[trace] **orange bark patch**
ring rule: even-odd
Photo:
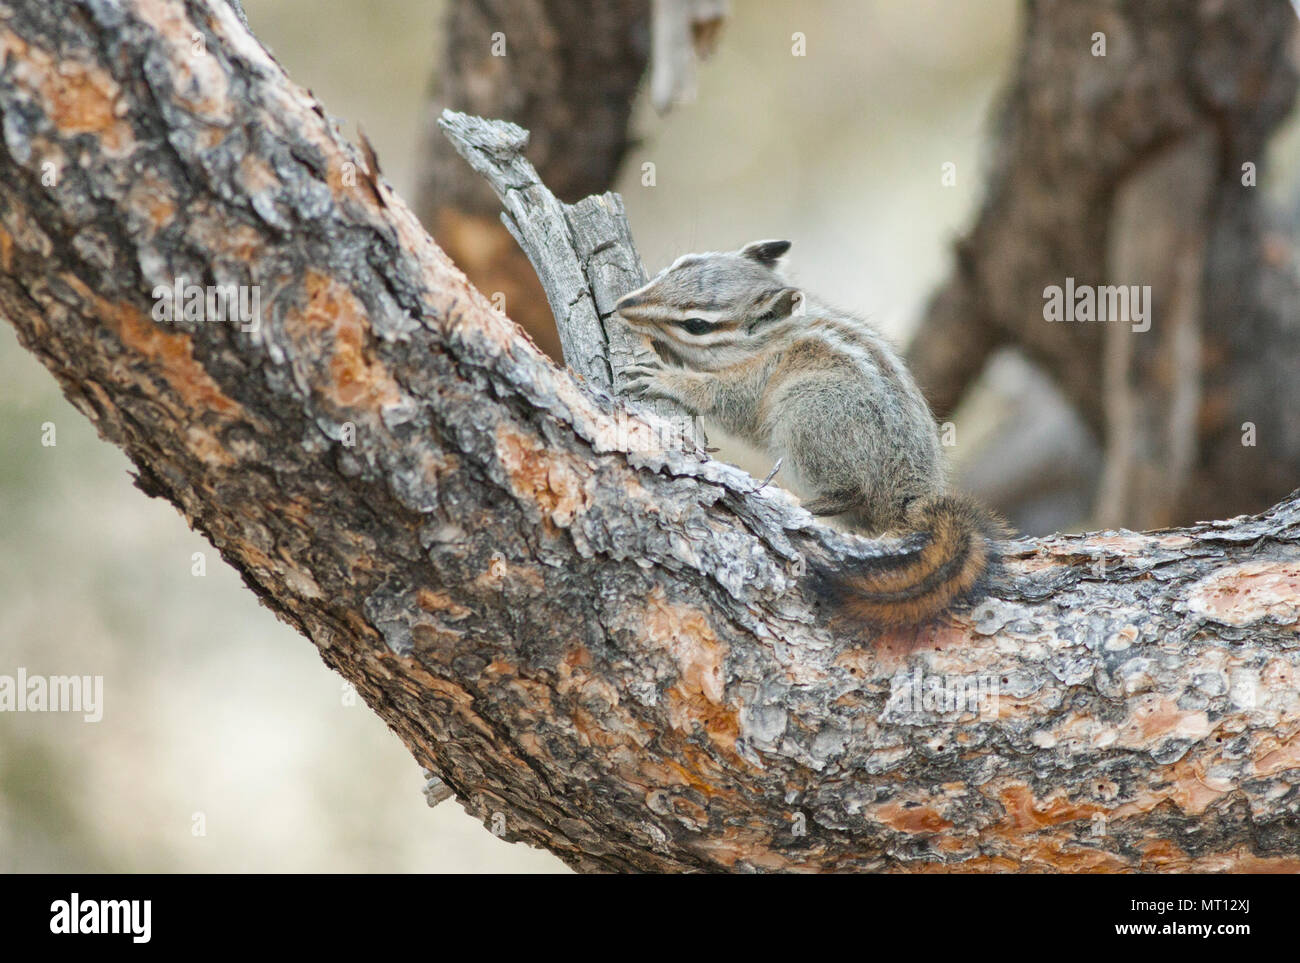
[[[285,314],[284,328],[300,354],[295,364],[312,367],[328,358],[327,378],[321,378],[319,371],[303,371],[309,383],[337,407],[375,411],[383,405],[397,403],[403,397],[399,385],[383,365],[369,356],[366,343],[370,325],[364,307],[347,286],[332,277],[312,270],[307,272],[303,282],[306,304],[302,309],[291,309]]]
[[[240,405],[223,393],[217,384],[193,356],[193,346],[189,337],[180,333],[173,334],[161,330],[133,306],[125,304],[115,304],[98,299],[97,310],[116,332],[124,345],[156,365],[169,385],[196,414],[211,411],[227,416],[237,416],[242,410]]]
[[[50,107],[51,118],[62,133],[71,134],[91,133],[100,137],[108,150],[119,151],[130,139],[130,128],[118,120],[113,110],[121,89],[110,76],[99,68],[70,61],[62,61],[54,73],[47,76],[41,90]]]
[[[1197,740],[1203,739],[1212,730],[1205,710],[1190,711],[1179,709],[1176,698],[1155,694],[1150,694],[1134,699],[1132,712],[1120,727],[1118,745],[1141,749],[1154,747],[1161,739],[1174,738]]]
[[[1196,815],[1201,813],[1228,792],[1237,788],[1230,783],[1221,783],[1217,786],[1207,779],[1204,761],[1199,758],[1184,758],[1172,766],[1172,781],[1164,790],[1172,802],[1185,813]]]
[[[162,229],[173,220],[176,210],[176,201],[172,187],[169,183],[152,172],[145,170],[131,186],[126,201],[127,205],[136,216],[151,226],[155,232]]]
[[[772,871],[796,871],[804,867],[782,854],[770,848],[770,835],[765,835],[745,827],[727,826],[720,835],[712,834],[689,842],[690,847],[722,865],[730,867],[742,862],[760,869]]]
[[[1200,580],[1192,588],[1188,597],[1188,608],[1191,613],[1229,625],[1247,625],[1270,617],[1284,624],[1293,624],[1300,620],[1300,563],[1284,561],[1280,562],[1248,562],[1223,568]]]
[[[71,273],[65,273],[60,277],[82,298],[86,305],[118,338],[124,347],[149,364],[166,383],[185,410],[178,413],[179,420],[189,422],[185,427],[187,448],[209,465],[224,466],[234,464],[236,460],[209,427],[199,422],[204,414],[211,413],[230,418],[249,418],[247,412],[224,392],[193,355],[193,345],[188,335],[164,331],[130,304],[110,302],[91,291],[81,280]]]
[[[545,518],[562,528],[570,526],[577,515],[586,509],[588,501],[582,478],[567,456],[544,447],[531,436],[503,423],[498,428],[496,434],[498,457],[507,474],[513,493],[519,498],[536,504]]]
[[[445,592],[436,592],[426,589],[421,589],[417,592],[416,600],[419,607],[425,611],[443,614],[454,620],[460,620],[472,614],[470,609],[457,603]]]
[[[868,675],[889,673],[908,664],[909,657],[918,652],[938,652],[956,645],[965,645],[969,647],[973,644],[965,633],[950,621],[892,627],[869,625],[860,626],[850,621],[836,618],[831,625],[843,634],[857,633],[861,651],[870,656],[866,664],[875,667]]]
[[[664,646],[675,658],[678,663],[680,684],[714,704],[722,702],[724,685],[723,665],[727,650],[718,640],[703,613],[691,607],[674,605],[668,602],[662,589],[656,586],[649,595],[644,624],[646,637]]]
[[[80,295],[126,348],[150,364],[166,382],[179,401],[188,409],[185,413],[192,420],[208,412],[228,417],[247,417],[242,407],[226,395],[193,355],[193,346],[189,337],[181,333],[167,333],[149,320],[133,305],[110,302],[93,293],[74,275],[66,272],[61,278]],[[209,464],[229,465],[236,461],[209,428],[196,423],[187,425],[187,446]]]
[[[131,127],[117,116],[125,111],[119,104],[120,87],[107,72],[95,65],[56,57],[44,50],[32,47],[14,33],[6,31],[0,34],[0,56],[11,65],[13,83],[37,94],[44,104],[46,112],[60,133],[71,136],[86,133],[98,136],[106,152],[119,155],[127,152],[135,143]]]
[[[641,625],[644,636],[671,654],[677,663],[679,679],[666,693],[669,719],[675,729],[690,732],[698,723],[719,746],[731,751],[739,734],[739,722],[736,712],[724,703],[724,664],[728,649],[717,637],[703,613],[689,606],[670,603],[661,588],[655,587],[647,598]]]
[[[1115,554],[1123,556],[1132,556],[1139,555],[1148,550],[1149,546],[1153,539],[1145,534],[1110,534],[1091,538],[1087,541],[1087,545],[1111,549],[1115,550]]]
[[[1007,822],[1011,828],[1017,831],[1042,829],[1064,823],[1090,819],[1095,812],[1106,812],[1104,808],[1095,804],[1075,803],[1063,798],[1039,800],[1028,787],[1021,782],[1006,786],[999,794],[999,798],[1007,814]]]
[[[1147,813],[1166,803],[1172,804],[1185,814],[1198,815],[1226,794],[1236,788],[1235,781],[1215,780],[1207,776],[1205,758],[1188,756],[1166,768],[1157,790],[1144,789],[1136,797],[1108,811],[1109,818],[1116,819]]]
[[[1255,756],[1255,761],[1252,767],[1255,776],[1265,776],[1281,771],[1300,768],[1300,733],[1292,732],[1283,740],[1273,733],[1264,734],[1261,738],[1261,745]]]
[[[571,701],[573,727],[584,745],[625,750],[611,753],[609,757],[620,777],[635,782],[645,777],[640,765],[644,758],[642,750],[653,738],[622,705],[620,689],[608,679],[590,672],[593,662],[590,649],[576,644],[556,666],[556,693]]]
[[[1015,571],[1028,574],[1041,572],[1061,567],[1065,562],[1060,558],[1044,552],[1040,552],[1026,557],[1007,560],[1006,564]]]
[[[1069,839],[1047,836],[1036,839],[1024,839],[1018,836],[1007,841],[1017,854],[1014,859],[1004,856],[977,856],[959,863],[945,864],[930,863],[905,867],[905,871],[924,873],[1015,873],[1038,872],[1065,873],[1114,873],[1137,869],[1134,865],[1104,850]],[[981,833],[981,840],[988,841],[1001,834],[989,831]]]
[[[1187,860],[1187,854],[1168,840],[1158,839],[1141,841],[1138,844],[1144,863],[1156,868],[1174,866]]]
[[[910,805],[908,800],[899,801],[895,800],[876,807],[872,813],[875,819],[898,831],[911,834],[938,833],[951,828],[954,824],[942,816],[934,807],[922,804]]]

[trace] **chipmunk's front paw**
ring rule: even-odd
[[[627,366],[623,371],[624,383],[623,394],[639,400],[662,399],[673,401],[694,415],[701,413],[701,401],[707,393],[707,387],[700,374],[686,370],[666,367],[656,361]]]
[[[623,393],[630,397],[643,400],[654,398],[664,398],[676,400],[669,377],[670,373],[664,366],[656,362],[631,365],[623,369],[624,384]]]

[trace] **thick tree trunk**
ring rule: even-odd
[[[1261,510],[1291,490],[1300,474],[1300,435],[1292,413],[1300,406],[1300,282],[1296,270],[1294,225],[1273,225],[1261,192],[1271,174],[1265,147],[1294,104],[1296,12],[1285,2],[1026,0],[1021,51],[1002,108],[996,152],[985,201],[974,227],[958,245],[956,271],[933,298],[908,358],[941,418],[952,411],[996,348],[1014,343],[1047,371],[1107,450],[1097,501],[1099,524],[1145,527]],[[1043,317],[1044,289],[1069,278],[1081,285],[1150,285],[1153,299],[1150,331],[1136,332],[1124,323],[1047,323]],[[1017,470],[1031,479],[1038,469],[1021,461]]]
[[[832,635],[805,589],[805,562],[882,551],[889,546],[821,528],[788,496],[683,445],[642,444],[649,421],[624,416],[605,392],[556,368],[469,284],[385,184],[351,176],[364,165],[308,93],[291,84],[225,5],[214,0],[28,1],[0,17],[0,309],[84,413],[135,461],[143,490],[169,499],[205,534],[275,613],[301,630],[468,809],[508,837],[547,847],[579,869],[1147,869],[1300,869],[1300,601],[1300,496],[1257,518],[1152,534],[1113,533],[1012,543],[991,597],[935,629],[865,639]],[[259,286],[260,324],[154,319],[151,293],[186,281]],[[971,684],[984,699],[966,707],[935,704],[932,683]]]

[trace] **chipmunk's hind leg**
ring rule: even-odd
[[[803,502],[803,507],[816,517],[832,516],[850,513],[860,508],[863,500],[859,494],[851,492],[836,492]]]

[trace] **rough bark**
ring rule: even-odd
[[[444,108],[515,121],[532,133],[528,155],[558,197],[571,201],[610,189],[630,143],[629,126],[633,101],[651,52],[650,0],[454,0],[447,7],[442,52],[424,121],[426,131],[415,210],[440,244],[480,290],[503,295],[506,309],[551,356],[561,357],[556,332],[527,259],[497,218],[497,201],[484,181],[466,167],[438,129],[437,120]]]
[[[1008,543],[1006,569],[982,603],[928,630],[862,639],[833,635],[805,590],[805,562],[886,551],[890,546],[821,528],[786,494],[691,450],[625,444],[615,403],[555,367],[467,282],[382,181],[350,180],[362,160],[307,92],[291,84],[224,3],[212,0],[21,2],[0,15],[0,309],[74,402],[138,467],[140,488],[173,501],[275,613],[302,631],[470,812],[511,838],[547,847],[580,870],[1300,869],[1300,493],[1260,517],[1144,535],[1121,532]],[[152,320],[152,290],[177,278],[261,286],[260,325]],[[947,712],[902,698],[914,673],[991,681],[999,701],[979,712]],[[60,173],[54,187],[41,182],[47,161]]]
[[[1274,224],[1258,187],[1244,185],[1243,164],[1255,164],[1260,185],[1271,176],[1265,147],[1295,102],[1296,74],[1293,49],[1297,17],[1287,2],[1026,0],[1020,54],[1004,100],[985,202],[972,230],[958,245],[955,273],[933,298],[908,358],[939,415],[947,418],[997,347],[1014,343],[1047,371],[1108,451],[1097,513],[1103,523],[1145,527],[1260,510],[1284,495],[1300,476],[1300,433],[1291,414],[1300,404],[1300,281],[1297,277],[1294,227]],[[1042,316],[1044,287],[1063,284],[1068,276],[1083,284],[1151,284],[1154,298],[1153,330],[1134,335],[1123,324],[1048,324]],[[1247,423],[1254,426],[1255,445],[1242,444]],[[1105,56],[1096,55],[1097,35],[1105,35]],[[1021,463],[1018,470],[1032,477],[1036,467]]]

